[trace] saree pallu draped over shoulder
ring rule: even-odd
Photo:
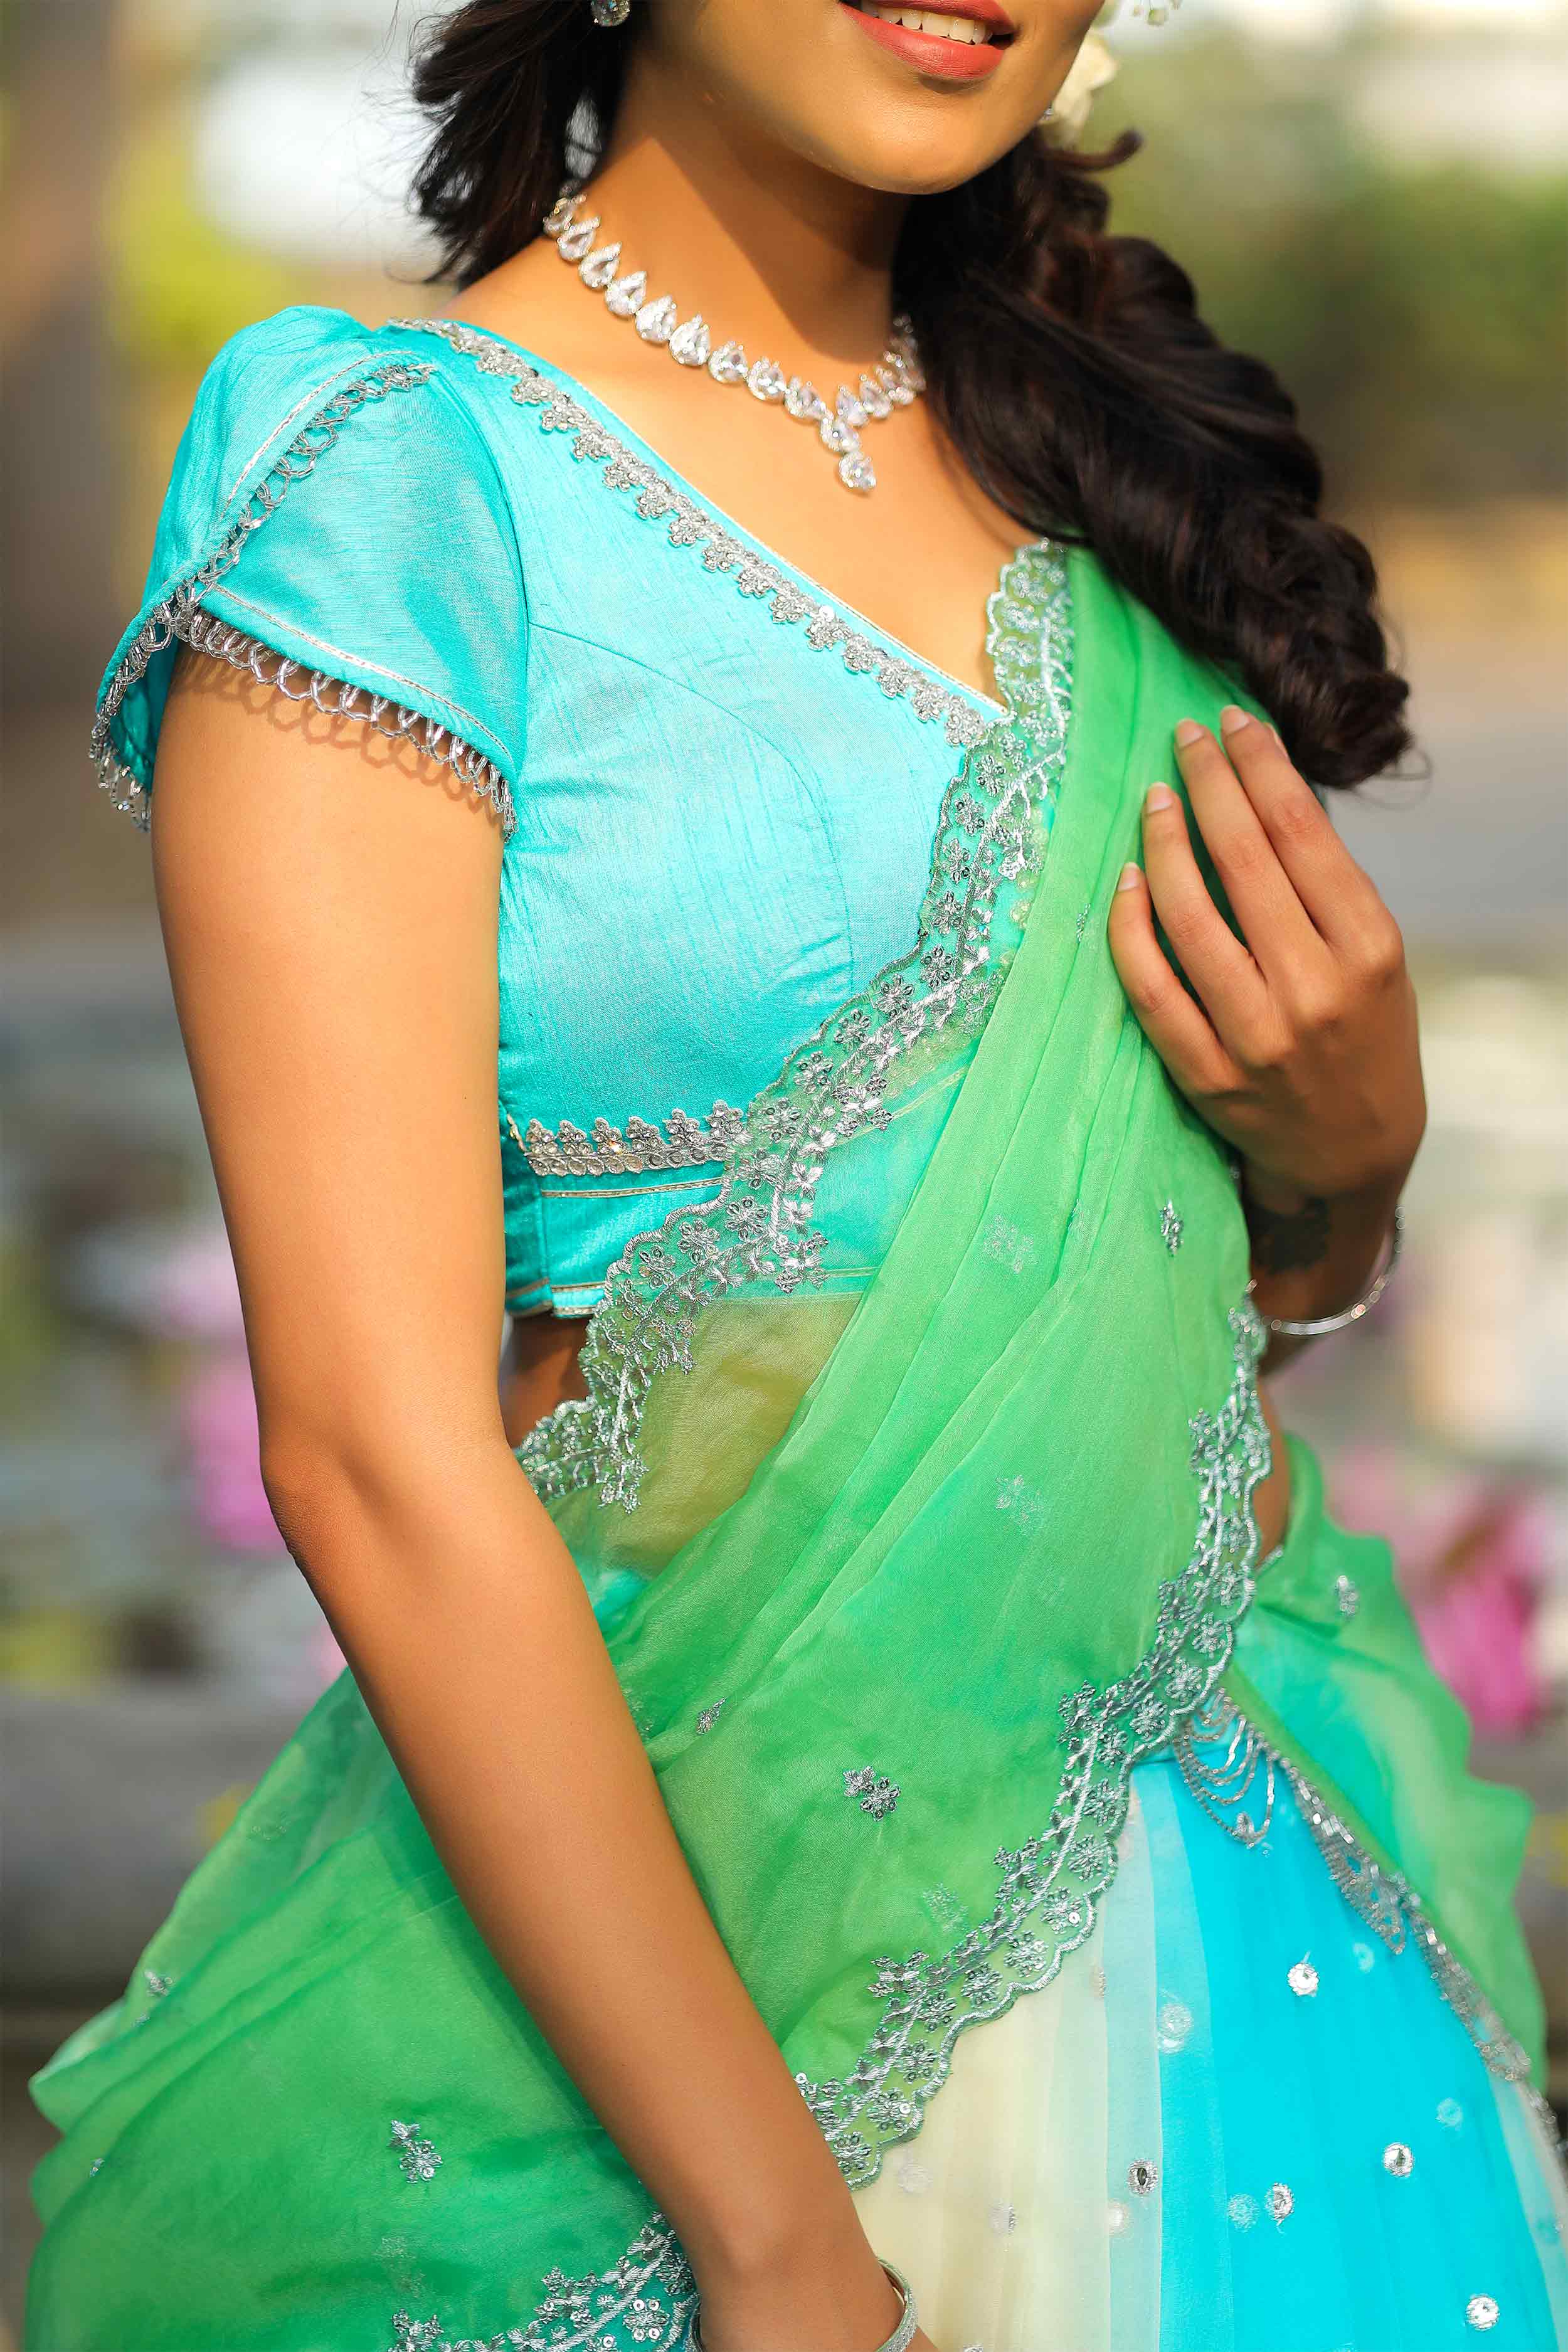
[[[1366,1606],[1352,1625],[1333,1607],[1334,1545],[1303,1454],[1288,1540],[1261,1575],[1252,1495],[1269,1465],[1244,1223],[1226,1151],[1176,1094],[1125,1003],[1105,944],[1110,899],[1179,717],[1214,719],[1237,684],[1188,656],[1090,558],[1041,543],[1019,553],[991,606],[993,656],[1009,711],[968,754],[944,803],[913,950],[803,1044],[748,1109],[715,1201],[641,1238],[615,1268],[584,1353],[587,1401],[562,1407],[519,1450],[577,1559],[700,1890],[852,2186],[868,2184],[942,2092],[957,2042],[1070,1967],[1112,1888],[1132,1769],[1228,1696],[1299,1776],[1351,1891],[1402,1906],[1500,2071],[1522,2074],[1539,2020],[1508,1897],[1523,1828],[1518,1800],[1466,1778],[1461,1722],[1427,1677],[1375,1546],[1358,1547]],[[458,2350],[474,2338],[532,2352],[619,2352],[688,2343],[695,2291],[680,2250],[470,1927],[347,1675],[310,1715],[148,1951],[149,1985],[68,2043],[38,2087],[68,2137],[44,2169],[58,2277],[79,2212],[125,2271],[96,2301],[100,2326],[136,2314],[136,2352]],[[203,2276],[171,2285],[167,2332],[145,2329],[163,2149],[221,2138],[227,2116],[270,2149],[265,2216],[222,2199],[201,2231]],[[310,2318],[294,2340],[278,2326],[305,2262]]]

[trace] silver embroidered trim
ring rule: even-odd
[[[568,1120],[552,1131],[534,1118],[521,1133],[510,1111],[505,1117],[509,1133],[536,1175],[556,1177],[595,1176],[663,1171],[721,1161],[738,1142],[742,1124],[742,1112],[721,1100],[716,1101],[703,1122],[677,1108],[662,1127],[635,1116],[628,1118],[624,1132],[602,1118],[595,1119],[590,1135]]]
[[[650,520],[668,520],[668,538],[676,545],[702,545],[705,567],[731,574],[742,593],[771,601],[772,618],[783,625],[805,625],[808,640],[817,650],[837,647],[847,669],[875,677],[885,695],[908,700],[921,719],[942,719],[948,740],[961,748],[977,744],[994,722],[959,692],[853,627],[828,603],[811,596],[781,570],[726,530],[710,509],[673,487],[658,467],[635,455],[571,394],[550,380],[520,352],[490,334],[458,320],[432,317],[389,319],[386,329],[437,334],[486,373],[510,377],[513,400],[540,409],[542,429],[573,434],[576,458],[604,465],[603,480],[613,488],[636,491],[637,512]]]
[[[508,2327],[483,2340],[448,2337],[437,2315],[420,2322],[403,2310],[392,2316],[395,2341],[386,2352],[685,2352],[698,2303],[695,2279],[668,2223],[655,2213],[623,2256],[606,2272],[572,2279],[557,2269],[546,2275],[542,2299],[527,2326]]]
[[[1061,1704],[1064,1776],[1046,1829],[1017,1851],[999,1851],[1000,1891],[991,1916],[942,1956],[879,1960],[869,1990],[886,2004],[859,2063],[841,2081],[795,2077],[852,2189],[875,2179],[887,2151],[919,2130],[926,2106],[946,2079],[955,2042],[966,2028],[1005,2012],[1025,1993],[1047,1985],[1092,1931],[1098,1901],[1115,1875],[1115,1841],[1127,1816],[1132,1767],[1163,1746],[1213,1688],[1231,1655],[1235,1625],[1252,1600],[1258,1541],[1251,1497],[1270,1465],[1271,1447],[1255,1382],[1266,1333],[1248,1301],[1230,1315],[1235,1365],[1230,1391],[1217,1413],[1199,1412],[1190,1422],[1200,1507],[1193,1552],[1182,1576],[1163,1585],[1154,1642],[1129,1675],[1101,1692],[1088,1684]],[[596,2278],[568,2281],[553,2271],[532,2320],[479,2343],[447,2341],[437,2318],[422,2323],[398,2313],[391,2352],[631,2352],[634,2346],[679,2352],[695,2305],[695,2285],[670,2225],[656,2213],[616,2268]]]
[[[143,831],[150,822],[148,788],[120,759],[112,744],[112,726],[131,688],[143,677],[153,659],[177,640],[252,673],[258,680],[295,700],[310,700],[326,715],[363,720],[386,737],[413,739],[426,754],[447,765],[496,807],[509,835],[515,822],[509,785],[493,761],[417,710],[287,659],[246,633],[226,627],[202,609],[201,599],[235,565],[251,532],[261,526],[295,482],[308,476],[350,417],[368,402],[424,384],[436,373],[435,362],[388,361],[338,388],[279,454],[250,493],[214,554],[174,585],[144,619],[102,693],[89,744],[100,783]]]
[[[1172,1743],[1172,1752],[1189,1790],[1203,1811],[1234,1840],[1250,1848],[1262,1843],[1271,1825],[1277,1792],[1274,1755],[1222,1693],[1215,1692],[1187,1721]]]
[[[1530,2059],[1522,2045],[1508,2030],[1474,1979],[1449,1949],[1426,1915],[1421,1898],[1400,1872],[1385,1869],[1368,1853],[1347,1824],[1333,1813],[1301,1771],[1268,1745],[1227,1696],[1218,1693],[1172,1742],[1173,1752],[1195,1796],[1233,1835],[1239,1833],[1209,1799],[1223,1778],[1233,1801],[1247,1787],[1235,1778],[1245,1758],[1248,1777],[1263,1769],[1271,1792],[1276,1771],[1283,1773],[1337,1888],[1357,1916],[1394,1956],[1412,1941],[1426,1962],[1443,1997],[1457,2013],[1489,2072],[1521,2087],[1556,2146],[1559,2137],[1552,2110],[1530,2084]],[[1194,1781],[1194,1738],[1224,1740],[1234,1765],[1213,1767],[1208,1780]]]
[[[1230,1390],[1217,1413],[1199,1412],[1190,1423],[1200,1507],[1193,1553],[1182,1576],[1163,1585],[1154,1642],[1128,1675],[1102,1691],[1088,1684],[1061,1703],[1064,1773],[1047,1824],[1017,1851],[1000,1851],[1001,1887],[994,1913],[945,1954],[880,1961],[869,1990],[887,2004],[862,2059],[847,2077],[819,2083],[795,2076],[852,2189],[875,2179],[886,2147],[913,2135],[948,2073],[955,2040],[972,2024],[1001,2015],[1023,1994],[1044,1987],[1092,1932],[1099,1901],[1115,1876],[1117,1838],[1127,1815],[1133,1765],[1163,1747],[1212,1690],[1231,1655],[1235,1625],[1252,1600],[1258,1542],[1251,1496],[1270,1465],[1270,1440],[1257,1392],[1256,1368],[1266,1336],[1255,1311],[1246,1303],[1230,1316],[1235,1366]]]
[[[1019,551],[988,601],[988,648],[1014,716],[997,720],[965,755],[942,803],[914,946],[826,1020],[751,1104],[725,1159],[720,1191],[703,1209],[675,1209],[660,1226],[635,1237],[610,1269],[579,1360],[588,1396],[562,1403],[524,1438],[516,1455],[538,1492],[549,1500],[595,1484],[602,1503],[634,1509],[645,1467],[637,1443],[644,1402],[658,1373],[691,1368],[690,1336],[702,1306],[743,1283],[769,1279],[783,1293],[822,1280],[823,1235],[810,1222],[826,1155],[856,1133],[889,1123],[882,1098],[900,1063],[919,1041],[954,1024],[979,1031],[1016,950],[995,936],[1002,887],[1038,873],[1066,747],[1071,693],[1071,623],[1068,576],[1061,554],[1043,542]]]

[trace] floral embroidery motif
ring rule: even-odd
[[[89,742],[102,787],[119,795],[115,804],[145,831],[150,823],[147,790],[114,751],[110,730],[129,692],[145,675],[153,658],[178,640],[242,669],[294,700],[309,699],[328,715],[363,719],[384,736],[413,738],[426,754],[450,767],[497,808],[508,835],[515,822],[509,785],[496,762],[416,710],[288,660],[242,632],[227,628],[202,609],[201,599],[237,562],[252,531],[263,524],[294,483],[309,475],[351,416],[368,402],[424,384],[436,373],[435,363],[397,360],[383,363],[339,387],[268,467],[209,559],[174,585],[143,622],[104,691]]]
[[[988,2211],[988,2224],[993,2232],[998,2235],[1008,2235],[1016,2232],[1017,2225],[1017,2215],[1013,2204],[1006,2202],[998,2202],[991,2206]]]
[[[1042,1521],[1046,1511],[1043,1497],[1018,1475],[999,1484],[996,1500],[996,1510],[1010,1515],[1012,1522],[1019,1532],[1026,1535],[1033,1532]]]
[[[1466,2306],[1467,2326],[1478,2332],[1488,2332],[1497,2325],[1500,2315],[1499,2305],[1493,2297],[1483,2294],[1470,2298]]]
[[[1319,1972],[1308,1958],[1304,1958],[1289,1969],[1287,1980],[1293,1994],[1300,1998],[1310,1998],[1315,1996],[1320,1987]]]
[[[1258,2216],[1258,2206],[1256,2199],[1245,2192],[1231,2197],[1227,2206],[1227,2214],[1233,2225],[1242,2231],[1249,2231],[1256,2225]]]
[[[611,489],[635,491],[637,513],[651,520],[665,520],[672,545],[702,547],[705,567],[731,575],[741,593],[770,603],[773,620],[785,625],[805,625],[805,638],[816,651],[837,648],[850,671],[872,676],[889,698],[906,698],[921,720],[942,719],[949,741],[959,747],[979,743],[991,722],[964,695],[848,625],[830,604],[808,593],[774,564],[727,531],[710,509],[674,487],[656,466],[637,457],[597,420],[576,396],[554,383],[511,346],[461,321],[437,318],[388,320],[387,328],[437,335],[487,373],[511,378],[511,399],[539,411],[542,430],[572,435],[574,457],[605,467],[601,478]]]
[[[695,1720],[695,1729],[698,1735],[705,1734],[712,1728],[726,1703],[725,1698],[721,1697],[700,1711]]]
[[[1181,1245],[1185,1224],[1173,1200],[1167,1199],[1161,1212],[1161,1230],[1163,1241],[1169,1254],[1174,1255]]]
[[[686,2352],[698,2300],[694,2277],[663,2214],[654,2214],[627,2252],[606,2273],[572,2279],[557,2269],[547,2275],[542,2297],[529,2325],[508,2327],[482,2340],[448,2338],[437,2316],[419,2322],[402,2310],[391,2319],[395,2340],[386,2352],[618,2352],[622,2344],[649,2347],[649,2352]]]
[[[394,2120],[391,2126],[390,2147],[398,2153],[400,2168],[409,2181],[432,2179],[443,2158],[428,2139],[420,2136],[418,2126]]]
[[[932,2176],[929,2168],[909,2156],[904,2156],[895,2168],[895,2177],[900,2188],[910,2195],[922,2194],[931,2187]]]
[[[1359,1588],[1348,1575],[1342,1573],[1336,1578],[1333,1589],[1337,1608],[1341,1616],[1347,1621],[1354,1617],[1360,1606]]]
[[[859,1800],[859,1809],[877,1819],[881,1819],[894,1809],[900,1792],[897,1785],[869,1766],[845,1769],[843,1776],[846,1793]]]
[[[557,1177],[636,1173],[705,1164],[724,1160],[738,1141],[742,1123],[741,1112],[719,1099],[702,1122],[678,1108],[671,1112],[663,1128],[637,1117],[628,1118],[624,1133],[601,1117],[595,1121],[591,1135],[566,1120],[552,1132],[534,1118],[521,1133],[509,1111],[505,1121],[510,1134],[536,1175]]]
[[[155,2000],[160,2000],[168,1994],[173,1988],[174,1979],[146,1968],[142,1973],[148,1990]]]
[[[870,1989],[886,2004],[862,2059],[848,2075],[819,2083],[795,2075],[852,2189],[876,2178],[883,2147],[913,2135],[948,2074],[953,2044],[969,2025],[1006,2012],[1020,1995],[1052,1981],[1068,1953],[1088,1941],[1100,1897],[1115,1874],[1115,1837],[1126,1817],[1132,1766],[1167,1745],[1184,1717],[1206,1697],[1228,1660],[1235,1624],[1251,1601],[1258,1542],[1250,1497],[1268,1467],[1269,1441],[1256,1391],[1255,1369],[1265,1336],[1255,1310],[1246,1302],[1230,1317],[1235,1352],[1233,1385],[1219,1412],[1196,1413],[1191,1424],[1200,1505],[1193,1556],[1181,1577],[1163,1585],[1154,1641],[1128,1675],[1101,1691],[1087,1684],[1061,1705],[1064,1774],[1047,1824],[1018,1851],[1000,1851],[1001,1883],[994,1910],[945,1953],[880,1961]]]
[[[610,1269],[579,1360],[588,1396],[561,1403],[523,1439],[517,1459],[546,1501],[596,1485],[601,1503],[634,1509],[645,1468],[637,1440],[646,1394],[659,1372],[691,1369],[690,1334],[709,1300],[748,1283],[768,1281],[785,1294],[823,1281],[823,1234],[810,1221],[826,1154],[857,1133],[889,1123],[884,1096],[910,1048],[951,1026],[977,1033],[1004,982],[1019,938],[1010,893],[1044,863],[1047,818],[1064,761],[1070,693],[1071,625],[1067,572],[1061,556],[1042,541],[1014,557],[988,604],[988,649],[1012,717],[994,723],[969,751],[944,800],[914,946],[826,1022],[750,1105],[726,1159],[718,1193],[702,1208],[676,1210],[654,1231],[636,1237]]]
[[[1143,2198],[1152,2194],[1159,2180],[1159,2167],[1149,2158],[1134,2159],[1128,2168],[1128,2182],[1134,2194]]]
[[[985,1231],[983,1245],[987,1256],[1008,1268],[1014,1275],[1023,1275],[1034,1261],[1037,1246],[1034,1240],[1014,1223],[1000,1214],[993,1216]]]
[[[1173,2054],[1184,2049],[1194,2030],[1194,2019],[1189,2007],[1178,2000],[1168,2000],[1162,2003],[1156,2021],[1156,2045],[1162,2053]]]
[[[1394,2142],[1387,2145],[1383,2151],[1382,2161],[1384,2169],[1395,2179],[1407,2179],[1414,2171],[1414,2154],[1407,2144]]]
[[[1278,2181],[1269,2189],[1268,2200],[1268,2209],[1278,2226],[1295,2210],[1295,2200],[1293,2192],[1288,2185]]]

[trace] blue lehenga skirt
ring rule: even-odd
[[[872,2242],[922,2280],[921,2318],[942,2352],[1452,2352],[1480,2340],[1526,2352],[1568,2346],[1567,2199],[1542,2102],[1493,2071],[1401,1923],[1369,1924],[1335,1884],[1289,1773],[1223,1720],[1182,1762],[1169,1749],[1136,1769],[1118,1877],[1089,1946],[1071,1958],[1057,1982],[958,2045],[952,2078],[921,2132],[858,2198]]]

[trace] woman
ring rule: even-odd
[[[1371,1301],[1423,1118],[1414,1020],[1395,928],[1312,796],[1382,769],[1406,742],[1362,547],[1317,516],[1318,470],[1268,372],[1216,347],[1170,262],[1105,234],[1096,169],[1038,128],[1089,31],[1089,0],[961,0],[942,16],[811,0],[475,0],[433,26],[417,81],[436,129],[417,185],[461,299],[422,321],[296,308],[238,335],[213,362],[177,458],[143,604],[104,680],[98,741],[122,799],[152,788],[153,862],[177,997],[240,1272],[272,1505],[351,1661],[182,1896],[124,2001],[68,2042],[36,2086],[66,2137],[43,2167],[33,2352],[705,2346],[708,2352],[1097,2352],[1550,2344],[1568,2294],[1531,2060],[1538,2000],[1510,1908],[1522,1807],[1464,1774],[1462,1721],[1423,1668],[1381,1549],[1327,1522],[1310,1456],[1269,1433],[1257,1359]],[[513,1342],[497,1405],[503,1257]]]

